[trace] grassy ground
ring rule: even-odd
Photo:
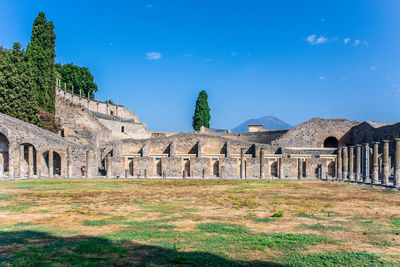
[[[0,182],[0,265],[30,266],[108,266],[112,265],[171,266],[177,265],[182,266],[196,265],[201,266],[400,266],[400,192],[351,184],[316,181],[272,181],[128,180],[25,180]]]

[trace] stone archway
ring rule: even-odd
[[[1,178],[4,174],[4,173],[9,171],[9,142],[8,138],[5,135],[0,132],[0,176]]]
[[[23,146],[23,159],[22,157],[23,162],[19,164],[23,164],[24,165],[23,170],[25,170],[24,173],[24,175],[30,175],[30,171],[34,175],[38,174],[37,173],[37,151],[35,147],[35,146],[30,143],[22,143],[21,146]],[[31,153],[30,151],[30,147],[31,147],[32,151]],[[31,167],[31,171],[30,169]]]
[[[332,136],[328,137],[324,140],[324,148],[338,148],[339,143],[338,139]]]
[[[47,151],[43,153],[43,157],[48,171],[49,176],[57,175],[61,175],[62,173],[62,159],[60,154],[54,151]]]

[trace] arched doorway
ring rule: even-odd
[[[49,164],[49,151],[47,151],[43,153],[44,160],[46,164],[47,169],[52,168],[52,173],[48,172],[51,175],[61,175],[61,157],[57,152],[53,151],[52,164],[53,165]]]
[[[9,161],[9,142],[7,138],[4,134],[0,133],[0,153],[1,157],[0,162],[2,165],[0,167],[0,176],[3,176],[5,172],[8,172],[9,166],[8,167]],[[2,160],[2,163],[1,162]]]
[[[33,146],[32,147],[32,156],[31,154],[32,160],[32,170],[34,175],[38,174],[37,173],[37,155],[36,157],[37,152],[35,146],[29,143],[24,143],[20,145],[24,147],[23,160],[24,168],[23,168],[25,171],[24,175],[29,175],[29,160],[30,162],[29,155],[29,147]]]
[[[327,137],[324,142],[324,148],[338,148],[339,143],[337,139],[337,138],[330,136],[331,137]]]
[[[183,160],[184,162],[184,169],[186,172],[188,177],[192,176],[190,174],[190,159],[185,159]]]
[[[214,176],[219,177],[219,160],[214,158],[213,160],[212,158],[213,174]]]

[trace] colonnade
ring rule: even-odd
[[[339,180],[361,182],[374,184],[391,185],[390,178],[392,175],[392,167],[391,165],[392,161],[390,157],[390,144],[393,144],[394,167],[393,170],[393,186],[400,188],[400,138],[394,138],[392,142],[388,140],[384,140],[380,142],[372,142],[372,150],[368,143],[339,147],[338,149],[336,178]],[[379,151],[380,146],[382,152],[380,155]]]

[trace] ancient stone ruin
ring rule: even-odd
[[[310,178],[351,181],[364,183],[400,186],[400,124],[381,124],[369,121],[361,123],[344,119],[328,119],[314,118],[289,130],[268,130],[260,129],[240,134],[222,130],[203,129],[199,132],[187,133],[159,133],[150,132],[142,121],[132,112],[122,106],[94,100],[70,92],[57,83],[56,92],[56,115],[60,120],[63,128],[58,135],[0,113],[0,179],[53,177],[60,178],[103,177],[112,178],[132,178],[261,179],[296,179]]]

